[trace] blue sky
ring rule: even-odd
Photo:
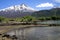
[[[49,9],[55,7],[60,7],[60,0],[0,0],[0,9],[2,9],[6,8],[10,6],[17,5],[19,5],[23,3],[33,8],[38,10]]]

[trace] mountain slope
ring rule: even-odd
[[[22,5],[17,5],[13,6],[0,10],[0,16],[2,16],[10,18],[23,17],[23,16],[32,15],[30,14],[36,11],[34,9],[30,7],[25,5],[26,4],[20,4]]]
[[[49,10],[43,10],[37,11],[32,14],[32,16],[39,17],[44,17],[55,16],[60,16],[60,8],[53,8]]]
[[[14,18],[26,16],[29,15],[27,16],[31,15],[37,17],[43,17],[56,16],[60,16],[60,8],[53,8],[49,10],[43,10],[37,11],[34,9],[24,4],[20,4],[22,5],[17,5],[13,6],[0,10],[0,16],[6,17],[9,18]]]

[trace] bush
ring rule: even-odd
[[[51,19],[53,20],[57,20],[57,17],[56,16],[52,16]]]
[[[43,21],[47,19],[45,17],[41,17],[37,19]]]
[[[46,20],[51,20],[51,17],[47,17]]]
[[[4,21],[6,19],[4,17],[0,17],[0,22]]]

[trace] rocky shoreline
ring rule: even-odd
[[[34,25],[37,26],[35,25],[45,26],[43,25],[47,26],[45,25],[50,26],[60,26],[60,24],[43,24],[31,23],[0,23],[0,26],[9,26],[13,25],[11,26],[18,25]]]

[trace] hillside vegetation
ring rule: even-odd
[[[60,8],[53,8],[49,10],[43,10],[37,11],[32,14],[32,16],[39,17],[48,17],[55,16],[60,17]]]

